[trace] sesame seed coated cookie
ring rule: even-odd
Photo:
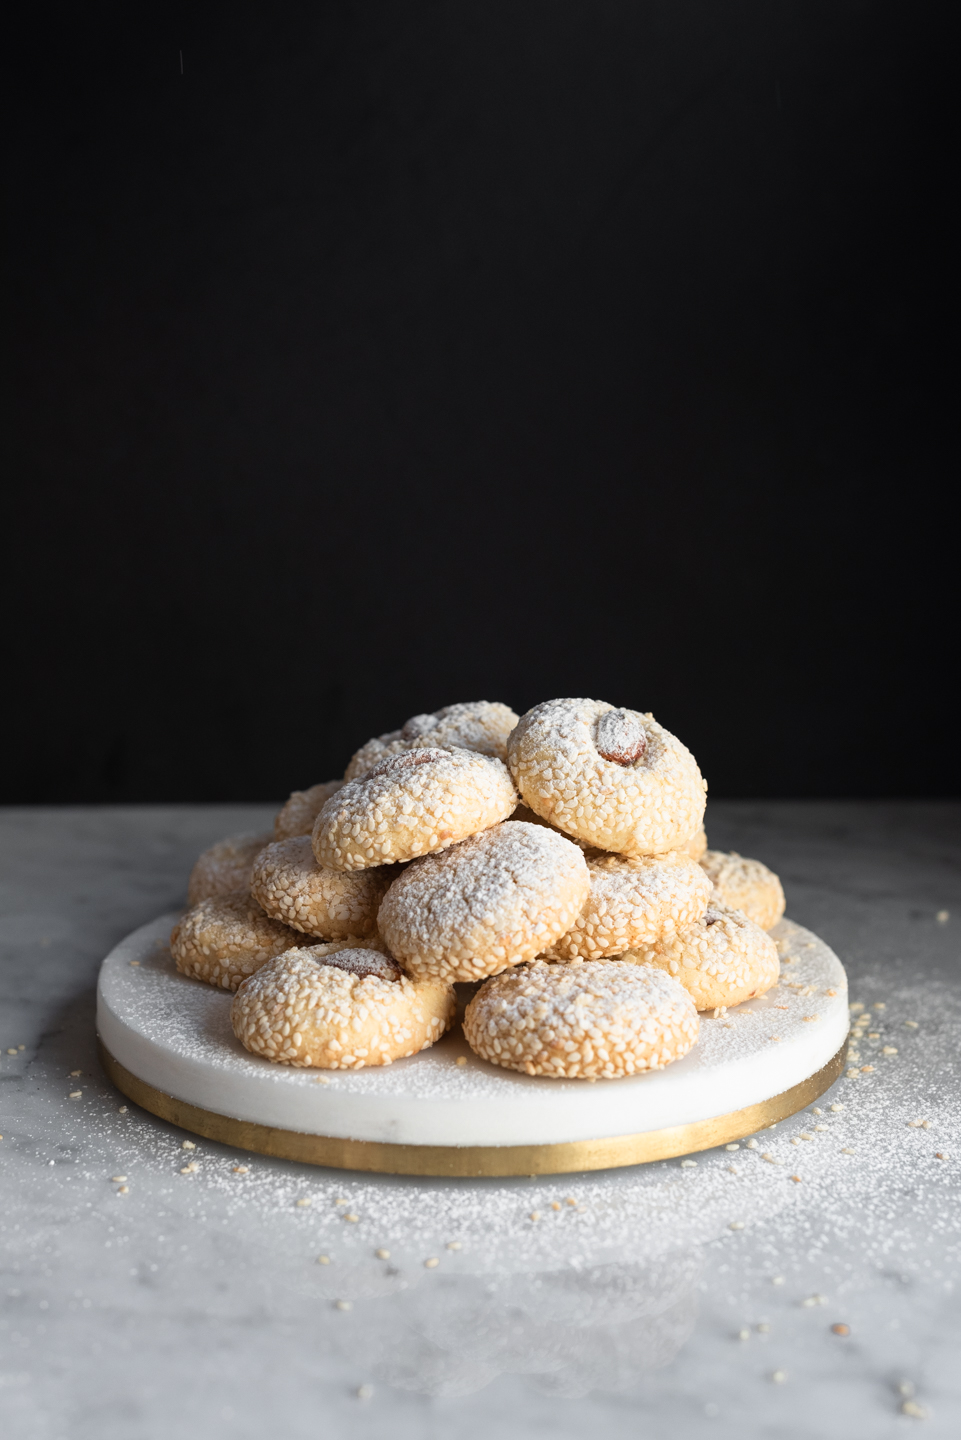
[[[267,916],[245,890],[204,899],[185,913],[172,932],[170,942],[171,952],[180,973],[222,988],[234,990],[250,975],[272,958],[302,943],[301,937],[285,925]]]
[[[249,890],[250,872],[255,858],[272,837],[268,834],[245,832],[219,841],[201,854],[195,863],[188,882],[188,904],[192,906],[207,898],[243,890]]]
[[[348,783],[325,803],[317,818],[312,837],[315,856],[320,866],[345,871],[404,861],[445,849],[503,820],[512,813],[518,800],[507,767],[498,759],[462,749],[419,748],[387,757],[365,776]]]
[[[296,836],[268,845],[258,856],[251,875],[251,894],[266,914],[307,935],[332,940],[354,937],[361,938],[375,933],[377,911],[393,874],[385,867],[375,867],[354,872],[336,871],[318,866],[309,836]]]
[[[643,966],[656,966],[674,976],[691,995],[698,1010],[735,1005],[764,994],[779,979],[780,963],[775,942],[743,913],[712,900],[701,918],[693,925],[675,935],[625,954],[623,958]]]
[[[389,889],[378,914],[378,928],[387,945],[411,975],[457,981],[474,981],[539,955],[572,926],[588,895],[590,883],[586,861],[576,845],[545,827],[509,821],[474,836],[446,852],[420,860],[405,871]]]
[[[681,742],[650,716],[587,699],[563,699],[540,703],[523,716],[508,741],[508,763],[524,803],[555,827],[597,848],[627,855],[653,854],[678,849],[694,836],[703,821],[706,787],[693,756]]]
[[[406,977],[391,958],[376,950],[358,947],[345,950],[332,944],[291,950],[262,968],[240,988],[230,1011],[234,1034],[249,1051],[284,1065],[333,1069],[356,1069],[387,1064],[430,1047],[449,1028],[455,1009],[454,987],[437,981],[414,981]]]
[[[347,781],[361,777],[390,755],[426,746],[437,747],[455,746],[506,760],[506,739],[519,719],[511,708],[498,702],[479,701],[450,705],[436,712],[417,715],[410,718],[400,730],[392,731],[368,741],[352,758],[345,773]]]
[[[490,979],[468,1005],[463,1027],[465,1036],[474,1052],[494,1064],[533,1075],[589,1079],[616,1078],[662,1067],[686,1054],[698,1040],[699,1023],[694,1004],[683,987],[659,970],[617,961],[603,961],[573,968],[535,964]]]
[[[707,836],[703,823],[699,830],[684,846],[679,847],[699,863],[707,850]]]
[[[684,929],[703,914],[711,894],[711,884],[700,865],[684,853],[672,852],[657,856],[628,857],[592,852],[587,858],[591,891],[572,928],[545,953],[545,958],[561,961],[596,960],[619,954]]]
[[[344,780],[334,780],[315,785],[304,791],[293,791],[274,820],[274,839],[279,841],[293,836],[310,835],[317,815],[325,802],[344,785]]]
[[[741,911],[764,931],[770,930],[782,918],[785,908],[785,897],[779,877],[759,861],[742,857],[735,852],[728,853],[706,850],[699,862],[713,883],[715,898],[728,907]]]

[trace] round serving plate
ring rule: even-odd
[[[104,1067],[117,1088],[143,1108],[196,1134],[252,1151],[321,1165],[378,1172],[453,1176],[550,1174],[621,1166],[680,1155],[742,1138],[813,1103],[841,1073],[848,1027],[847,978],[835,954],[812,933],[785,919],[772,932],[783,960],[780,984],[765,995],[717,1017],[702,1015],[699,1042],[687,1056],[660,1071],[599,1082],[531,1077],[496,1067],[472,1054],[458,1027],[429,1050],[389,1066],[352,1071],[321,1071],[277,1065],[245,1051],[230,1029],[231,994],[177,974],[167,944],[177,914],[168,914],[130,934],[102,962],[98,988],[97,1021]]]

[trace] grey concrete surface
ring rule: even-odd
[[[840,1081],[822,1101],[824,1129],[806,1112],[762,1140],[784,1165],[763,1165],[758,1152],[708,1152],[683,1171],[677,1162],[598,1175],[510,1181],[420,1181],[342,1174],[249,1156],[205,1142],[184,1152],[186,1134],[127,1104],[98,1070],[94,1042],[94,991],[99,960],[129,930],[181,901],[192,857],[220,835],[269,823],[271,808],[227,806],[9,810],[0,814],[0,1135],[0,1417],[15,1440],[159,1440],[177,1432],[207,1437],[468,1437],[758,1437],[956,1435],[961,1427],[959,1384],[959,958],[961,806],[935,803],[712,802],[707,816],[711,845],[762,858],[783,876],[790,916],[823,936],[848,967],[852,999],[874,1008],[876,1039],[861,1042],[863,1073]],[[343,1199],[359,1219],[345,1224]]]

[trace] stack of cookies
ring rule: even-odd
[[[762,994],[779,976],[777,949],[767,932],[783,915],[784,901],[778,878],[758,862],[707,850],[703,826],[706,786],[691,752],[649,715],[582,698],[538,704],[521,718],[502,703],[461,704],[411,718],[401,729],[369,741],[352,757],[344,778],[293,793],[276,818],[274,836],[234,836],[201,855],[190,878],[190,908],[171,934],[172,953],[182,974],[234,991],[233,1029],[247,1049],[276,1063],[334,1069],[386,1064],[432,1045],[456,1020],[459,987],[470,996],[462,1027],[470,1047],[488,1062],[529,1074],[570,1078],[615,1078],[661,1067],[686,1053],[698,1041],[698,1011],[722,1009]]]

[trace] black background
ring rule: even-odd
[[[941,323],[950,274],[946,217],[954,184],[946,139],[956,93],[955,5],[605,0],[410,4],[232,4],[32,7],[8,42],[7,83],[16,89],[12,197],[15,446],[8,522],[4,800],[21,801],[269,799],[337,773],[365,738],[450,701],[487,697],[523,708],[554,695],[589,695],[652,712],[692,747],[716,795],[937,795],[958,789],[957,743],[948,728],[949,354]]]

